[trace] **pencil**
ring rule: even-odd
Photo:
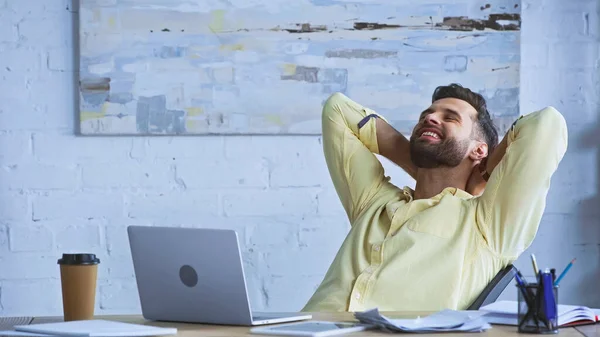
[[[531,255],[532,263],[534,271],[534,275],[538,275],[539,270],[536,259],[535,255],[532,253]]]
[[[566,274],[572,266],[576,259],[575,257],[566,267],[564,270],[557,279],[554,283],[555,286],[557,286],[561,280]]]

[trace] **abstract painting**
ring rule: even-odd
[[[323,103],[333,92],[341,92],[358,102],[381,113],[401,132],[409,133],[422,110],[430,104],[433,89],[441,84],[459,83],[484,95],[500,132],[504,131],[519,114],[520,0],[397,0],[114,0],[80,0],[80,43],[80,133],[88,135],[192,135],[227,134],[321,134],[320,112]]]

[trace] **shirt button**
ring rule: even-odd
[[[357,300],[360,299],[361,296],[360,293],[357,293],[355,296],[355,297]]]
[[[379,251],[380,249],[380,245],[376,244],[377,245],[373,245],[375,246],[373,247],[375,251]]]
[[[370,274],[371,273],[373,272],[373,268],[372,267],[368,267],[365,271],[365,272]]]

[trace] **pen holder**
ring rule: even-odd
[[[558,333],[558,286],[553,286],[549,296],[544,294],[538,283],[530,283],[525,286],[517,285],[518,291],[518,331],[524,333],[547,334],[554,334]]]

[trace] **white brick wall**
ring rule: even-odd
[[[531,248],[515,264],[528,274],[532,274],[529,253],[535,253],[541,267],[554,266],[560,270],[573,258],[577,258],[576,264],[562,282],[559,297],[561,303],[586,305],[600,307],[600,292],[593,289],[600,276],[600,226],[598,220],[600,200],[599,193],[600,174],[597,157],[600,150],[598,107],[600,100],[599,64],[600,30],[598,23],[600,7],[598,1],[590,0],[566,1],[547,0],[539,2],[528,0],[523,2],[522,29],[521,99],[520,103],[523,114],[547,105],[555,106],[565,116],[569,130],[569,148],[552,181],[545,214],[538,234]],[[503,298],[517,298],[512,286],[504,292]]]
[[[74,137],[74,97],[73,18],[71,0],[0,0],[0,211],[0,315],[61,314],[60,284],[56,259],[65,251],[95,251],[101,259],[96,310],[100,313],[138,313],[139,307],[126,236],[127,224],[233,228],[240,234],[251,299],[257,310],[297,310],[304,304],[325,272],[349,227],[330,181],[321,152],[320,137],[125,137]],[[552,182],[547,214],[531,251],[537,253],[540,264],[560,267],[576,256],[578,261],[561,288],[561,302],[600,306],[600,294],[595,287],[599,278],[600,238],[598,231],[598,112],[599,94],[598,65],[600,28],[597,2],[592,0],[562,1],[523,1],[521,111],[526,112],[552,104],[564,113],[570,129],[570,150]],[[411,184],[410,179],[387,161],[383,163],[396,185]],[[225,82],[231,77],[227,69],[220,69],[212,74]],[[526,272],[530,264],[526,256],[516,263]],[[505,297],[514,297],[513,291],[506,291]]]

